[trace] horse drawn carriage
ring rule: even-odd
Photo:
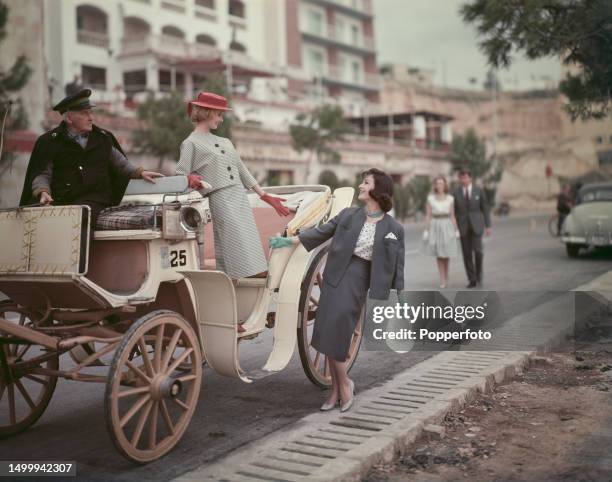
[[[332,383],[326,358],[309,346],[327,249],[326,244],[309,253],[301,246],[270,251],[268,271],[261,276],[234,280],[214,268],[213,238],[207,199],[187,190],[187,178],[175,175],[152,184],[132,180],[120,206],[101,216],[95,229],[89,229],[88,206],[51,206],[25,207],[0,211],[0,291],[9,297],[0,303],[0,437],[13,435],[30,427],[42,416],[53,394],[58,377],[70,380],[105,384],[105,416],[110,437],[120,453],[133,462],[145,463],[163,456],[176,445],[188,426],[199,400],[204,362],[217,372],[249,383],[261,376],[282,370],[291,359],[297,343],[304,372],[313,383],[324,388]],[[290,218],[278,218],[273,209],[251,194],[250,201],[265,250],[269,237],[279,232],[293,233],[326,221],[352,202],[353,188],[339,188],[332,194],[327,185],[269,187],[271,195],[282,195],[294,210]],[[239,348],[244,341],[255,338],[267,328],[274,330],[272,350],[263,368],[249,374],[240,367]],[[361,324],[357,325],[351,349],[350,364],[354,362],[361,339]]]

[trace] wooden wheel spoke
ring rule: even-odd
[[[36,409],[36,405],[23,385],[20,380],[15,380],[15,385],[18,389],[22,395],[22,396],[30,407],[31,411]]]
[[[152,378],[155,372],[147,351],[147,347],[142,337],[138,341],[138,346],[141,353],[141,357],[142,357],[145,369],[147,375]]]
[[[27,351],[33,346],[29,344],[23,346],[21,351],[19,352],[18,353],[18,348],[16,348],[15,353],[16,358],[19,360],[23,358],[27,352]],[[17,347],[20,345],[14,345]]]
[[[167,428],[171,435],[174,435],[175,429],[170,416],[165,400],[161,400],[161,407],[162,417],[164,421]]]
[[[8,387],[8,393],[9,411],[9,415],[10,423],[14,425],[16,422],[15,399],[14,387],[13,384],[9,384]]]
[[[169,364],[175,349],[178,341],[182,333],[182,329],[176,329],[170,341],[166,350],[161,364],[160,371],[165,371]]]
[[[310,295],[309,300],[312,302],[313,306],[314,306],[318,307],[319,303],[319,299],[316,298],[312,295]]]
[[[130,409],[119,422],[120,427],[123,428],[133,417],[151,398],[150,394],[147,393],[140,398]]]
[[[48,385],[49,381],[47,380],[38,378],[31,374],[25,374],[24,377],[30,380],[43,385],[46,386]]]
[[[139,394],[142,394],[150,391],[150,387],[149,386],[146,386],[142,387],[138,387],[125,390],[118,392],[117,396],[118,398],[122,398]]]
[[[164,334],[165,324],[162,323],[158,328],[155,340],[155,344],[154,359],[153,363],[155,371],[158,372],[161,370],[161,356],[163,348],[163,340]]]
[[[317,271],[316,280],[318,285],[321,286],[323,281],[322,274],[322,268],[318,273]]]
[[[183,402],[183,401],[178,398],[174,397],[175,398],[171,398],[172,401],[184,410],[187,411],[189,410],[189,406]]]
[[[318,369],[320,359],[321,355],[321,353],[320,352],[316,352],[315,359],[314,357],[313,365],[315,369]]]
[[[131,444],[136,448],[142,435],[143,430],[150,413],[152,405],[153,405],[153,401],[149,400],[145,405],[140,415],[135,429],[131,439]]]
[[[182,382],[187,382],[192,381],[196,379],[196,375],[191,374],[189,375],[185,375],[177,378],[177,380],[181,381]]]
[[[153,404],[149,429],[148,446],[151,450],[155,448],[157,441],[157,424],[159,408],[159,402],[155,401]]]
[[[324,376],[327,377],[330,375],[330,369],[329,360],[327,356],[325,357],[324,370]]]
[[[150,384],[151,380],[146,374],[142,372],[142,370],[129,360],[126,360],[125,364],[131,370],[139,377],[148,384]]]
[[[170,367],[166,370],[166,374],[170,374],[185,360],[190,356],[193,351],[193,348],[187,348],[180,356],[176,358]]]

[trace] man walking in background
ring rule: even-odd
[[[459,230],[463,257],[467,276],[469,282],[466,288],[473,288],[482,284],[483,261],[483,234],[489,236],[491,232],[490,212],[485,193],[481,188],[472,184],[472,176],[470,170],[462,169],[459,173],[460,187],[453,191],[455,215]]]

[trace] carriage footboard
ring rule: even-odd
[[[244,373],[240,366],[238,357],[236,296],[232,281],[224,272],[207,270],[205,271],[180,271],[191,283],[195,293],[197,319],[201,327],[203,352],[207,362],[217,372],[225,376],[236,377],[247,383],[252,382]]]

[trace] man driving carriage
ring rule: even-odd
[[[83,89],[78,92],[65,98],[52,109],[62,114],[63,120],[57,127],[43,134],[37,139],[29,161],[20,202],[21,206],[34,203],[65,205],[88,205],[91,209],[91,228],[95,228],[97,217],[104,208],[119,204],[130,179],[143,179],[152,182],[163,174],[145,170],[130,163],[114,135],[108,131],[93,124],[92,108],[96,106],[90,102],[91,89]]]

